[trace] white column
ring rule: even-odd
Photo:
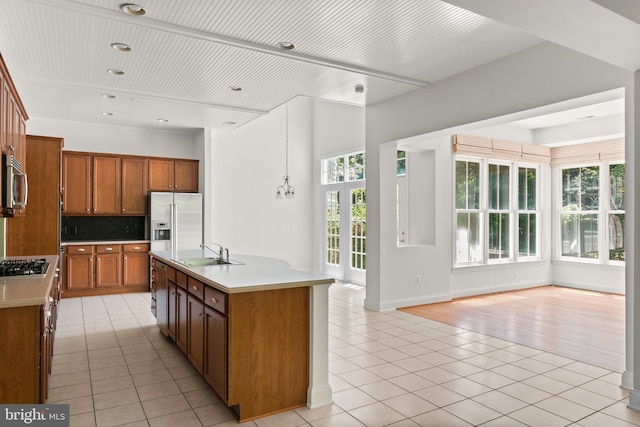
[[[309,386],[307,396],[307,407],[312,409],[333,403],[332,396],[332,392],[329,382],[328,357],[328,291],[330,284],[322,284],[311,286],[310,294],[310,371]]]
[[[640,285],[640,275],[635,273],[635,267],[640,261],[640,251],[636,251],[636,242],[640,242],[640,238],[634,230],[640,230],[640,197],[635,196],[635,184],[640,176],[640,150],[635,150],[635,144],[640,142],[640,122],[636,116],[640,111],[640,71],[635,71],[631,90],[627,89],[625,95],[627,99],[626,105],[625,132],[626,143],[625,148],[632,144],[632,153],[626,153],[627,165],[631,166],[633,181],[632,186],[631,201],[627,200],[632,210],[630,217],[631,221],[627,220],[627,224],[633,224],[630,230],[627,225],[625,247],[626,254],[626,298],[632,302],[626,305],[626,315],[627,341],[626,346],[627,366],[623,378],[622,387],[632,385],[629,398],[629,407],[636,410],[640,410],[640,377],[633,374],[635,365],[640,366],[640,328],[633,325],[639,325],[640,319],[640,291],[636,290]],[[630,253],[626,249],[626,243],[633,240]],[[631,193],[627,189],[627,194]]]

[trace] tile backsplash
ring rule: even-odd
[[[146,217],[142,216],[63,216],[61,220],[61,242],[84,241],[105,241],[128,240],[145,240],[145,223]]]

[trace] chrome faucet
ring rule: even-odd
[[[218,251],[216,251],[204,244],[200,245],[201,249],[207,249],[215,253],[217,252],[219,260],[224,261],[224,254],[226,250],[226,261],[230,260],[229,259],[229,252],[228,248],[226,249],[223,248],[222,245],[215,243],[211,242],[212,245],[215,245],[219,247]]]

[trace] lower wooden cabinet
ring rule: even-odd
[[[227,401],[227,318],[217,311],[205,305],[204,312],[204,327],[205,355],[203,361],[203,377],[219,396],[222,400]]]
[[[66,273],[63,277],[62,291],[64,297],[71,297],[145,291],[149,290],[149,244],[145,243],[133,244],[69,245],[63,246],[63,268]]]
[[[203,374],[204,352],[204,332],[205,330],[204,305],[202,301],[192,295],[187,295],[187,318],[188,324],[187,328],[188,332],[187,341],[187,356],[189,360],[199,373]]]
[[[305,405],[309,383],[309,288],[303,287],[227,294],[163,262],[153,259],[151,264],[155,266],[157,323],[163,333],[173,339],[194,367],[239,420],[244,421]]]
[[[6,308],[0,309],[0,324],[3,330],[2,340],[0,340],[0,401],[4,404],[44,404],[48,396],[48,385],[51,368],[57,311],[57,290],[54,283],[49,299],[45,305]]]

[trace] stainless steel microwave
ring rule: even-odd
[[[19,161],[11,154],[2,154],[3,181],[2,186],[3,216],[9,216],[13,215],[14,209],[24,208],[27,204],[28,190],[27,174],[23,170],[23,168]]]

